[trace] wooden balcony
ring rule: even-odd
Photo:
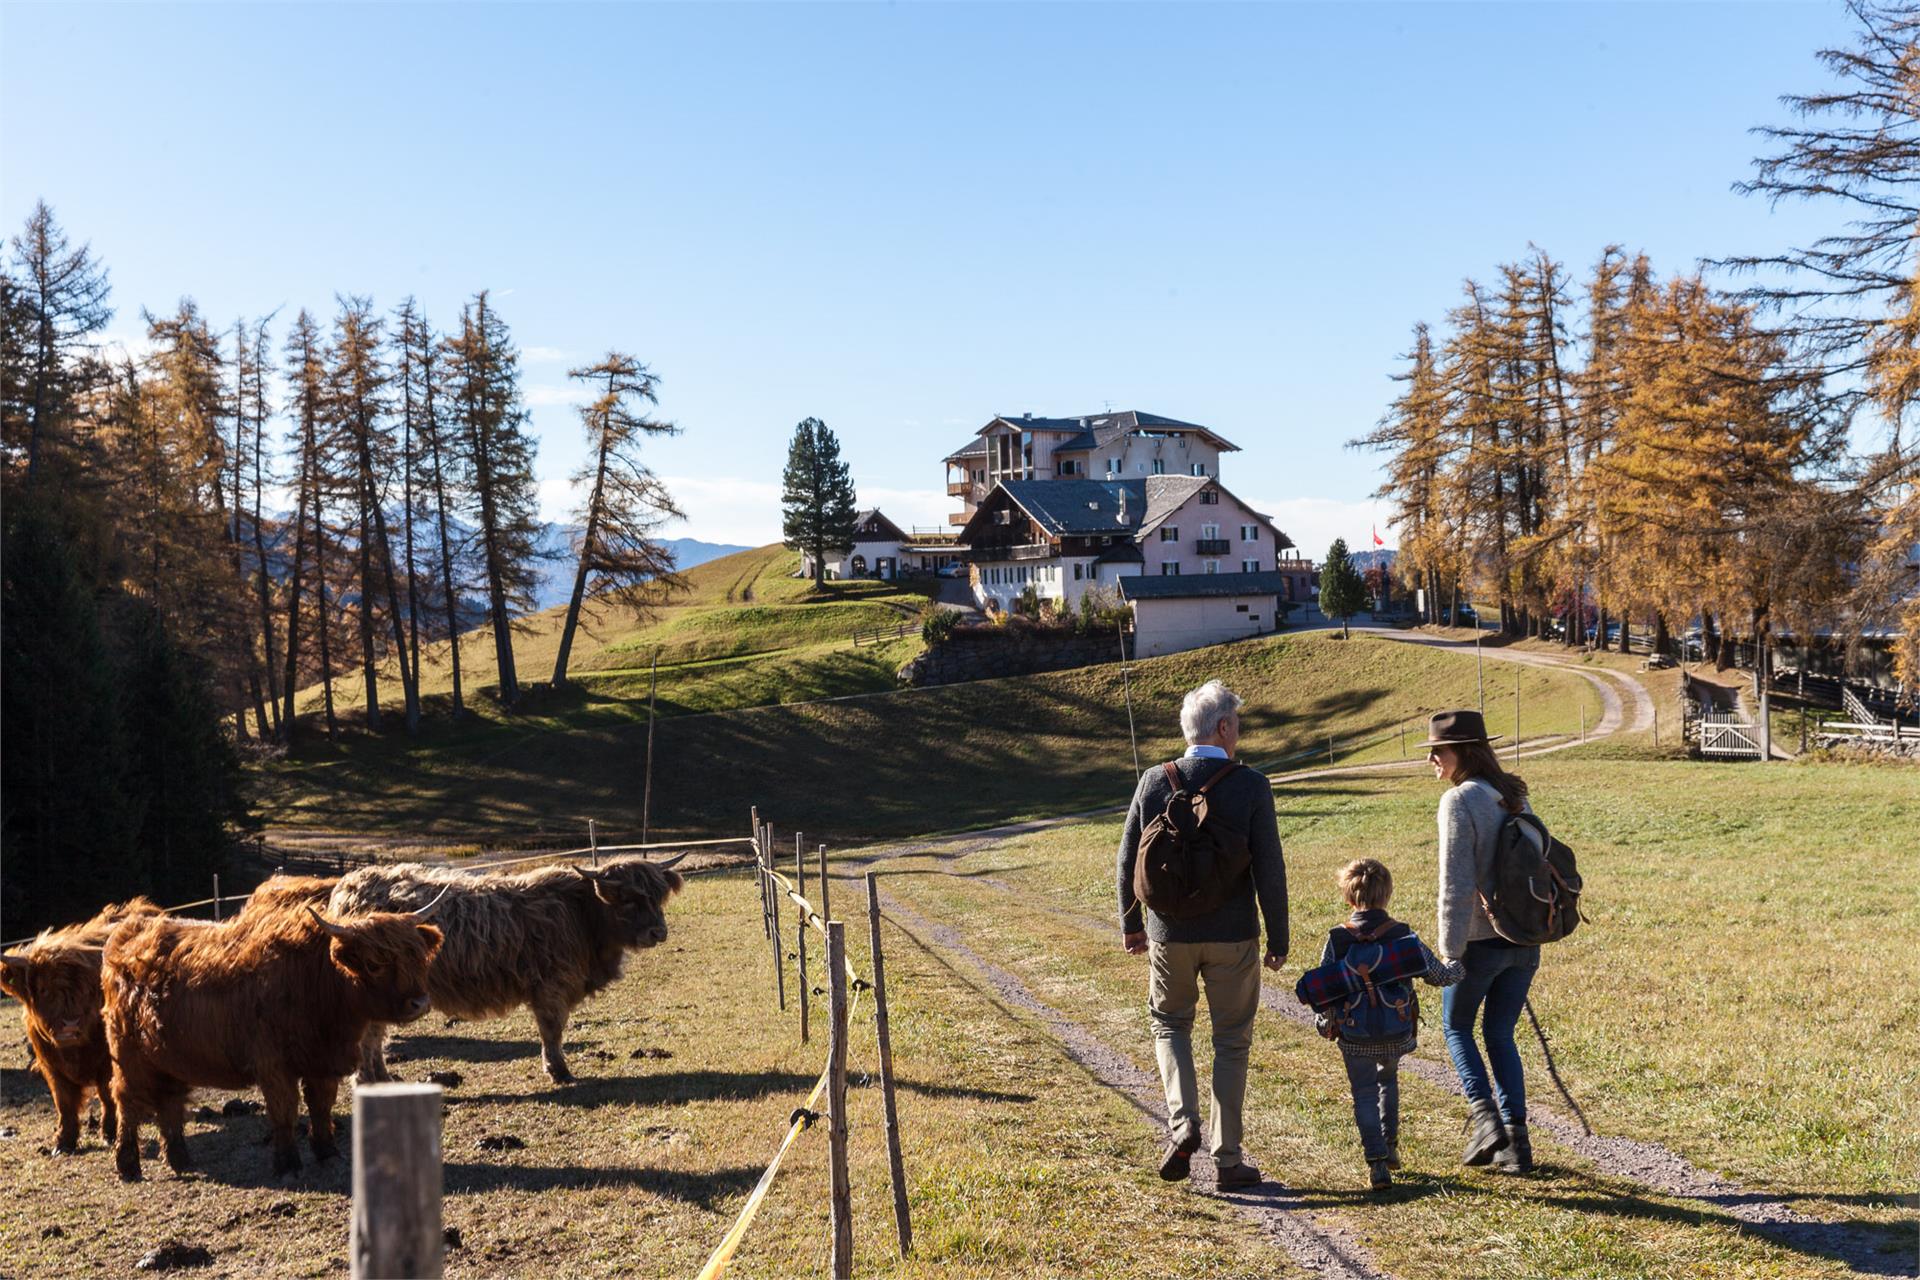
[[[1233,543],[1227,539],[1198,539],[1193,544],[1196,554],[1204,556],[1217,556],[1229,554]]]

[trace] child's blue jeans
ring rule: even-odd
[[[1445,1041],[1468,1102],[1495,1101],[1504,1124],[1524,1123],[1527,1117],[1523,1066],[1515,1044],[1514,1031],[1540,960],[1540,948],[1475,942],[1469,944],[1463,959],[1466,977],[1457,985],[1446,988],[1442,996]],[[1484,1062],[1474,1040],[1474,1023],[1483,1006],[1482,1035],[1488,1052]]]
[[[1355,1118],[1362,1141],[1364,1157],[1369,1162],[1386,1158],[1398,1140],[1398,1052],[1376,1057],[1349,1052],[1343,1047],[1342,1053],[1352,1094]]]

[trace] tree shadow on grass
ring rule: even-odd
[[[542,1166],[449,1162],[444,1165],[444,1187],[448,1194],[484,1194],[499,1190],[542,1192],[555,1190],[631,1187],[665,1198],[686,1202],[711,1211],[721,1201],[744,1193],[753,1187],[764,1171],[758,1167],[733,1167],[704,1172],[624,1167]]]
[[[1913,1224],[1883,1224],[1852,1221],[1772,1221],[1758,1223],[1689,1206],[1662,1203],[1588,1182],[1585,1189],[1568,1194],[1538,1196],[1537,1202],[1584,1214],[1635,1217],[1697,1227],[1705,1218],[1814,1259],[1839,1261],[1857,1274],[1879,1277],[1912,1277],[1920,1273],[1920,1256],[1912,1246]],[[1717,1206],[1801,1198],[1827,1198],[1816,1196],[1754,1194],[1700,1197],[1701,1206]],[[1869,1196],[1858,1198],[1869,1203],[1879,1198]],[[1578,1177],[1567,1172],[1554,1170],[1564,1177]]]
[[[50,1095],[43,1079],[35,1069],[0,1068],[0,1105],[14,1107],[49,1101]]]

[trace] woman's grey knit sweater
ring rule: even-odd
[[[1489,881],[1499,833],[1508,815],[1495,786],[1481,779],[1470,779],[1449,789],[1442,797],[1438,809],[1438,857],[1439,875],[1437,952],[1447,959],[1461,959],[1469,942],[1498,938],[1479,900],[1479,889]]]

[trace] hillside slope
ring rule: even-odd
[[[1125,682],[1118,665],[969,684],[666,718],[656,727],[653,830],[683,835],[738,834],[756,803],[827,840],[915,834],[1125,802],[1134,780]],[[480,720],[411,745],[396,735],[356,738],[341,752],[270,764],[261,773],[263,810],[270,822],[378,834],[435,834],[502,843],[580,832],[591,815],[605,832],[637,831],[644,778],[646,719],[590,682],[579,690],[547,695],[511,721]],[[1248,698],[1243,751],[1253,761],[1316,762],[1330,735],[1341,761],[1399,758],[1398,729],[1406,727],[1410,752],[1425,714],[1441,706],[1473,704],[1478,686],[1472,655],[1420,648],[1373,637],[1310,634],[1270,637],[1148,660],[1132,666],[1131,694],[1143,763],[1178,752],[1177,707],[1185,689],[1220,677]],[[1571,672],[1527,669],[1488,689],[1487,715],[1510,734],[1517,677],[1524,737],[1574,733],[1599,719],[1593,693]],[[1306,785],[1315,796],[1338,797],[1342,783]],[[1374,743],[1356,756],[1353,743]]]
[[[617,702],[646,698],[647,667],[658,652],[663,714],[720,709],[892,687],[894,670],[917,650],[917,637],[885,646],[854,649],[850,638],[855,630],[893,625],[906,619],[922,599],[911,587],[872,581],[830,583],[817,592],[809,580],[793,577],[799,556],[777,544],[723,556],[687,571],[688,588],[644,622],[622,609],[585,607],[570,659],[569,679],[580,682],[592,698]],[[550,678],[565,617],[564,605],[532,614],[514,624],[515,663],[522,685],[538,685]],[[474,714],[488,720],[499,716],[487,692],[497,684],[492,633],[482,626],[460,636],[459,654],[466,704]],[[442,641],[422,646],[421,690],[431,713],[451,709],[452,646]],[[337,715],[356,723],[364,704],[364,683],[353,654],[344,655],[332,686]],[[389,660],[377,668],[381,702],[390,712],[401,706],[397,668]],[[752,673],[695,668],[719,659],[774,657],[779,661]],[[323,686],[315,684],[296,695],[299,713],[311,716],[321,710]],[[432,732],[462,732],[449,725]]]

